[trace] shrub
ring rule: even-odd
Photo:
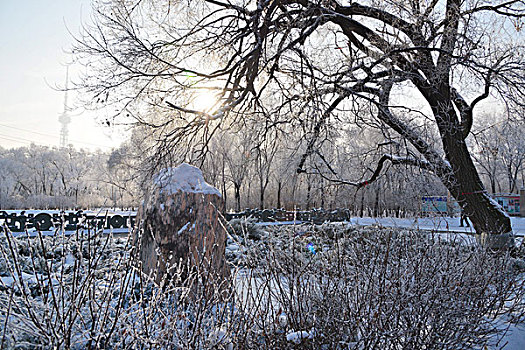
[[[141,273],[130,241],[110,235],[81,231],[70,237],[14,237],[6,231],[0,245],[1,288],[0,295],[0,322],[3,326],[0,348],[119,349],[123,348],[190,349],[468,349],[494,345],[506,328],[503,321],[519,322],[523,320],[523,283],[512,259],[506,254],[493,254],[476,245],[422,232],[370,227],[324,226],[269,227],[255,242],[249,235],[231,231],[242,253],[233,269],[231,285],[209,287],[207,271],[194,271],[187,279],[173,278],[161,288]],[[173,266],[172,277],[184,270]]]
[[[342,229],[343,235],[328,246],[327,240],[295,235],[293,231],[287,235],[292,240],[278,241],[268,250],[269,258],[260,261],[260,280],[265,282],[258,288],[266,286],[281,314],[286,316],[287,322],[284,333],[291,336],[301,330],[307,338],[299,343],[305,348],[326,349],[471,349],[495,344],[505,328],[501,323],[501,316],[511,314],[514,320],[523,319],[523,282],[513,267],[513,259],[506,254],[492,254],[480,247],[422,232],[371,228],[362,228],[356,231]],[[276,338],[272,333],[265,342],[273,346]],[[313,252],[304,248],[313,242],[318,248]],[[286,339],[282,336],[278,347],[285,348]]]

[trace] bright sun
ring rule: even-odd
[[[199,111],[210,113],[213,108],[219,103],[215,94],[211,92],[206,90],[202,90],[197,92],[194,97],[192,102],[193,108]]]

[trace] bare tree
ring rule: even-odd
[[[249,168],[250,159],[252,156],[251,152],[253,145],[253,141],[248,133],[243,134],[237,133],[224,138],[228,145],[227,146],[228,152],[223,153],[224,161],[227,167],[229,174],[229,178],[234,187],[234,195],[236,210],[240,212],[241,204],[241,189],[247,177]]]
[[[512,194],[518,190],[518,178],[520,171],[525,167],[525,141],[524,137],[525,127],[523,123],[516,124],[506,121],[496,131],[502,139],[501,147],[500,147],[499,152],[505,171],[508,184],[507,191]]]
[[[135,193],[139,183],[136,178],[132,176],[130,168],[132,166],[131,155],[124,153],[127,147],[116,150],[110,155],[101,151],[89,152],[72,148],[51,148],[43,146],[30,145],[30,146],[7,150],[0,152],[0,199],[3,209],[16,208],[37,208],[41,209],[52,208],[70,209],[79,207],[86,208],[109,205],[107,198],[118,199],[118,204],[122,206],[131,206],[136,204]]]
[[[280,143],[279,147],[277,149],[272,163],[273,167],[272,176],[275,187],[275,192],[276,208],[280,209],[282,208],[293,209],[293,206],[289,207],[295,187],[298,175],[295,171],[294,165],[295,156],[295,148],[288,138],[283,138]]]
[[[486,177],[488,180],[491,193],[497,193],[497,189],[501,189],[501,185],[498,179],[501,175],[501,161],[498,156],[499,148],[497,144],[501,141],[501,137],[493,138],[487,138],[488,135],[485,133],[476,138],[476,147],[473,153],[473,158],[480,169],[480,174]]]
[[[488,1],[455,0],[439,1],[377,1],[347,2],[332,0],[303,0],[247,1],[209,0],[168,2],[115,0],[96,4],[94,24],[87,28],[75,49],[78,59],[93,69],[81,84],[90,100],[117,108],[119,115],[130,115],[138,120],[146,121],[147,106],[154,105],[171,115],[170,123],[178,130],[163,135],[174,144],[198,143],[204,149],[215,125],[231,120],[240,122],[249,117],[260,117],[272,128],[288,123],[305,131],[306,150],[299,164],[299,171],[333,128],[356,122],[382,128],[386,138],[402,138],[407,145],[400,155],[385,153],[366,180],[345,182],[359,188],[377,179],[386,163],[412,165],[435,174],[455,198],[469,217],[478,233],[496,234],[504,240],[512,235],[510,219],[491,199],[480,179],[465,140],[469,136],[479,103],[492,93],[511,108],[521,108],[525,93],[523,36],[520,31],[525,11],[525,4],[522,0]],[[217,91],[220,104],[206,111],[191,103],[191,96],[201,90]],[[278,96],[280,103],[267,105],[268,96]],[[412,100],[420,100],[424,108],[414,110]]]
[[[497,188],[500,193],[502,190],[512,194],[517,191],[519,187],[519,176],[525,164],[525,141],[523,137],[525,130],[523,122],[509,120],[506,116],[498,115],[491,115],[490,117],[486,116],[483,124],[474,133],[474,146],[473,158],[480,169],[480,173],[488,178],[491,190],[494,194]],[[503,186],[501,178],[505,178],[508,186]]]
[[[265,132],[263,138],[255,147],[255,173],[258,180],[259,188],[259,205],[260,209],[264,209],[265,205],[265,193],[269,183],[275,157],[279,147],[281,146],[278,140],[277,136]]]

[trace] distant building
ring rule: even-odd
[[[422,214],[427,215],[453,215],[460,212],[459,206],[455,200],[450,197],[446,196],[421,196],[421,202],[420,206]]]
[[[520,195],[514,194],[494,194],[493,197],[503,208],[509,215],[513,215],[517,216],[520,215]]]

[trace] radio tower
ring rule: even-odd
[[[62,113],[59,117],[59,122],[61,123],[60,138],[60,148],[66,148],[68,144],[68,126],[71,122],[71,118],[68,113],[69,109],[67,105],[68,95],[68,68],[67,66],[66,75],[65,93],[64,98],[64,108]]]

